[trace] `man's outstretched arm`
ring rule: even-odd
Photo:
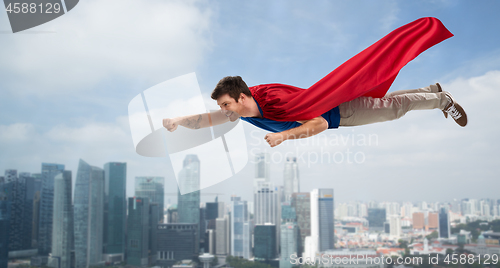
[[[293,139],[297,139],[309,137],[317,134],[327,129],[328,129],[328,122],[321,116],[305,121],[299,121],[302,125],[282,132],[274,133],[270,133],[265,136],[265,140],[266,140],[272,148],[282,143],[283,141]]]
[[[199,114],[173,118],[169,118],[163,119],[163,125],[167,130],[171,132],[176,130],[179,125],[192,129],[196,129],[209,127],[212,125],[218,125],[230,121],[235,121],[238,117],[234,118],[230,117],[226,117],[220,110],[209,113]]]

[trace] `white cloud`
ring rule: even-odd
[[[0,68],[3,72],[5,89],[18,94],[36,94],[43,95],[71,93],[78,90],[87,90],[112,78],[124,79],[131,78],[148,81],[152,83],[163,80],[167,77],[183,74],[192,71],[201,61],[204,55],[211,47],[209,27],[211,23],[212,13],[203,0],[197,1],[168,1],[154,0],[150,1],[114,0],[100,1],[90,0],[81,2],[67,14],[55,20],[37,27],[38,31],[56,31],[52,34],[21,34],[3,35]]]

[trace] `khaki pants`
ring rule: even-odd
[[[339,105],[340,118],[340,126],[355,126],[387,121],[397,119],[401,117],[411,110],[439,109],[443,110],[450,102],[443,92],[438,92],[438,88],[435,84],[431,86],[412,90],[403,90],[387,93],[383,98],[360,97],[348,102],[343,103]]]

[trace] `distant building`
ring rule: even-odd
[[[5,186],[7,185],[3,181],[3,177],[0,177],[0,236],[0,268],[8,268],[8,253],[10,222],[10,203],[7,197]]]
[[[386,221],[386,210],[381,208],[369,208],[368,211],[368,215],[369,229],[373,231],[382,231],[384,226],[384,222]]]
[[[450,225],[449,216],[447,208],[444,207],[440,209],[439,216],[439,237],[442,238],[449,238],[451,237],[450,232]]]
[[[135,196],[138,197],[146,198],[146,197],[150,199],[150,203],[157,203],[159,206],[158,212],[159,214],[159,218],[162,222],[163,218],[164,208],[164,177],[135,177]]]
[[[42,163],[41,186],[39,210],[38,233],[38,242],[37,240],[38,250],[39,254],[46,256],[51,252],[52,240],[53,201],[54,191],[54,177],[64,171],[64,165],[47,163]]]
[[[127,205],[126,207],[127,200],[126,195],[127,167],[126,163],[110,162],[104,165],[105,176],[104,185],[104,238],[103,242],[104,246],[105,259],[112,263],[124,260],[125,246],[125,225],[127,218]]]
[[[311,235],[311,213],[310,192],[304,193],[292,193],[291,205],[295,210],[297,218],[297,224],[299,228],[300,235],[300,239],[298,247],[299,252],[299,256],[302,256],[303,251],[304,253],[305,239],[306,237]]]
[[[64,171],[54,177],[54,197],[53,216],[52,251],[49,260],[49,266],[56,268],[70,268],[72,263],[71,258],[71,252],[74,248],[74,233],[72,195],[72,177],[71,171]]]
[[[296,222],[286,222],[281,225],[280,229],[281,235],[280,234],[281,242],[280,240],[281,250],[281,256],[279,264],[279,268],[292,268],[293,266],[291,263],[290,255],[294,254],[298,257],[298,244],[300,240],[299,230]]]
[[[74,224],[75,258],[75,268],[86,268],[89,266],[99,264],[103,262],[103,220],[104,198],[104,170],[97,167],[91,166],[80,158],[75,186],[74,201]]]
[[[126,259],[127,265],[143,267],[148,265],[149,228],[150,224],[149,215],[149,198],[145,197],[146,198],[129,198],[128,206],[127,235],[127,250]]]
[[[157,228],[158,250],[158,256],[156,264],[163,267],[172,265],[179,261],[192,259],[198,255],[197,235],[198,229],[198,224],[177,223],[172,224],[159,224]]]
[[[268,260],[274,259],[277,257],[276,242],[277,244],[276,237],[276,225],[272,224],[266,224],[262,225],[255,225],[254,234],[254,255],[255,259],[259,259]]]
[[[439,228],[439,226],[438,213],[429,212],[428,215],[428,229],[431,230],[435,230]]]
[[[421,230],[425,229],[425,216],[423,212],[415,212],[412,217],[413,221],[413,229],[417,229]]]
[[[246,259],[251,259],[251,224],[249,220],[248,209],[246,201],[242,201],[238,199],[231,202],[231,240],[231,255],[234,256],[242,257]]]
[[[400,238],[402,234],[401,219],[399,215],[391,215],[390,218],[390,236],[396,239],[398,239]]]
[[[230,254],[230,242],[229,244],[230,236],[229,217],[226,215],[225,217],[216,219],[215,242],[215,251],[216,255],[225,256]]]
[[[300,186],[298,166],[296,157],[287,157],[284,169],[283,177],[284,181],[284,201],[286,202],[290,202],[293,193],[297,193],[300,192]]]

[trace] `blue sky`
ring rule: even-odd
[[[74,181],[79,157],[95,167],[110,161],[128,162],[128,194],[133,195],[133,180],[135,176],[165,176],[167,181],[166,192],[175,192],[176,185],[167,159],[145,158],[135,154],[127,119],[127,105],[132,98],[153,85],[195,71],[203,93],[208,96],[219,79],[228,75],[240,75],[250,85],[277,82],[307,88],[335,68],[394,29],[421,17],[438,17],[455,36],[429,49],[402,69],[391,90],[419,88],[439,81],[462,105],[469,115],[469,125],[462,129],[450,119],[445,120],[440,111],[415,111],[396,121],[326,132],[324,138],[331,141],[337,137],[357,137],[373,134],[378,137],[377,145],[365,146],[339,145],[322,148],[330,152],[350,150],[364,154],[366,160],[360,164],[299,162],[302,191],[309,191],[315,188],[334,188],[337,200],[437,201],[455,198],[498,198],[498,156],[499,112],[495,110],[500,86],[500,37],[498,33],[500,1],[265,1],[150,1],[112,0],[106,1],[84,0],[65,16],[22,33],[9,34],[10,27],[6,14],[0,12],[0,91],[0,171],[11,168],[33,173],[40,172],[41,162],[62,163],[72,172]],[[257,143],[256,138],[266,134],[250,125],[245,125],[249,152],[264,150],[271,154],[320,152],[322,147],[314,143],[323,137],[300,144],[289,142],[272,149]],[[254,167],[249,163],[243,171],[232,178],[204,191],[224,193],[226,200],[232,193],[250,200]],[[282,183],[283,162],[272,165],[271,178],[278,184]]]

